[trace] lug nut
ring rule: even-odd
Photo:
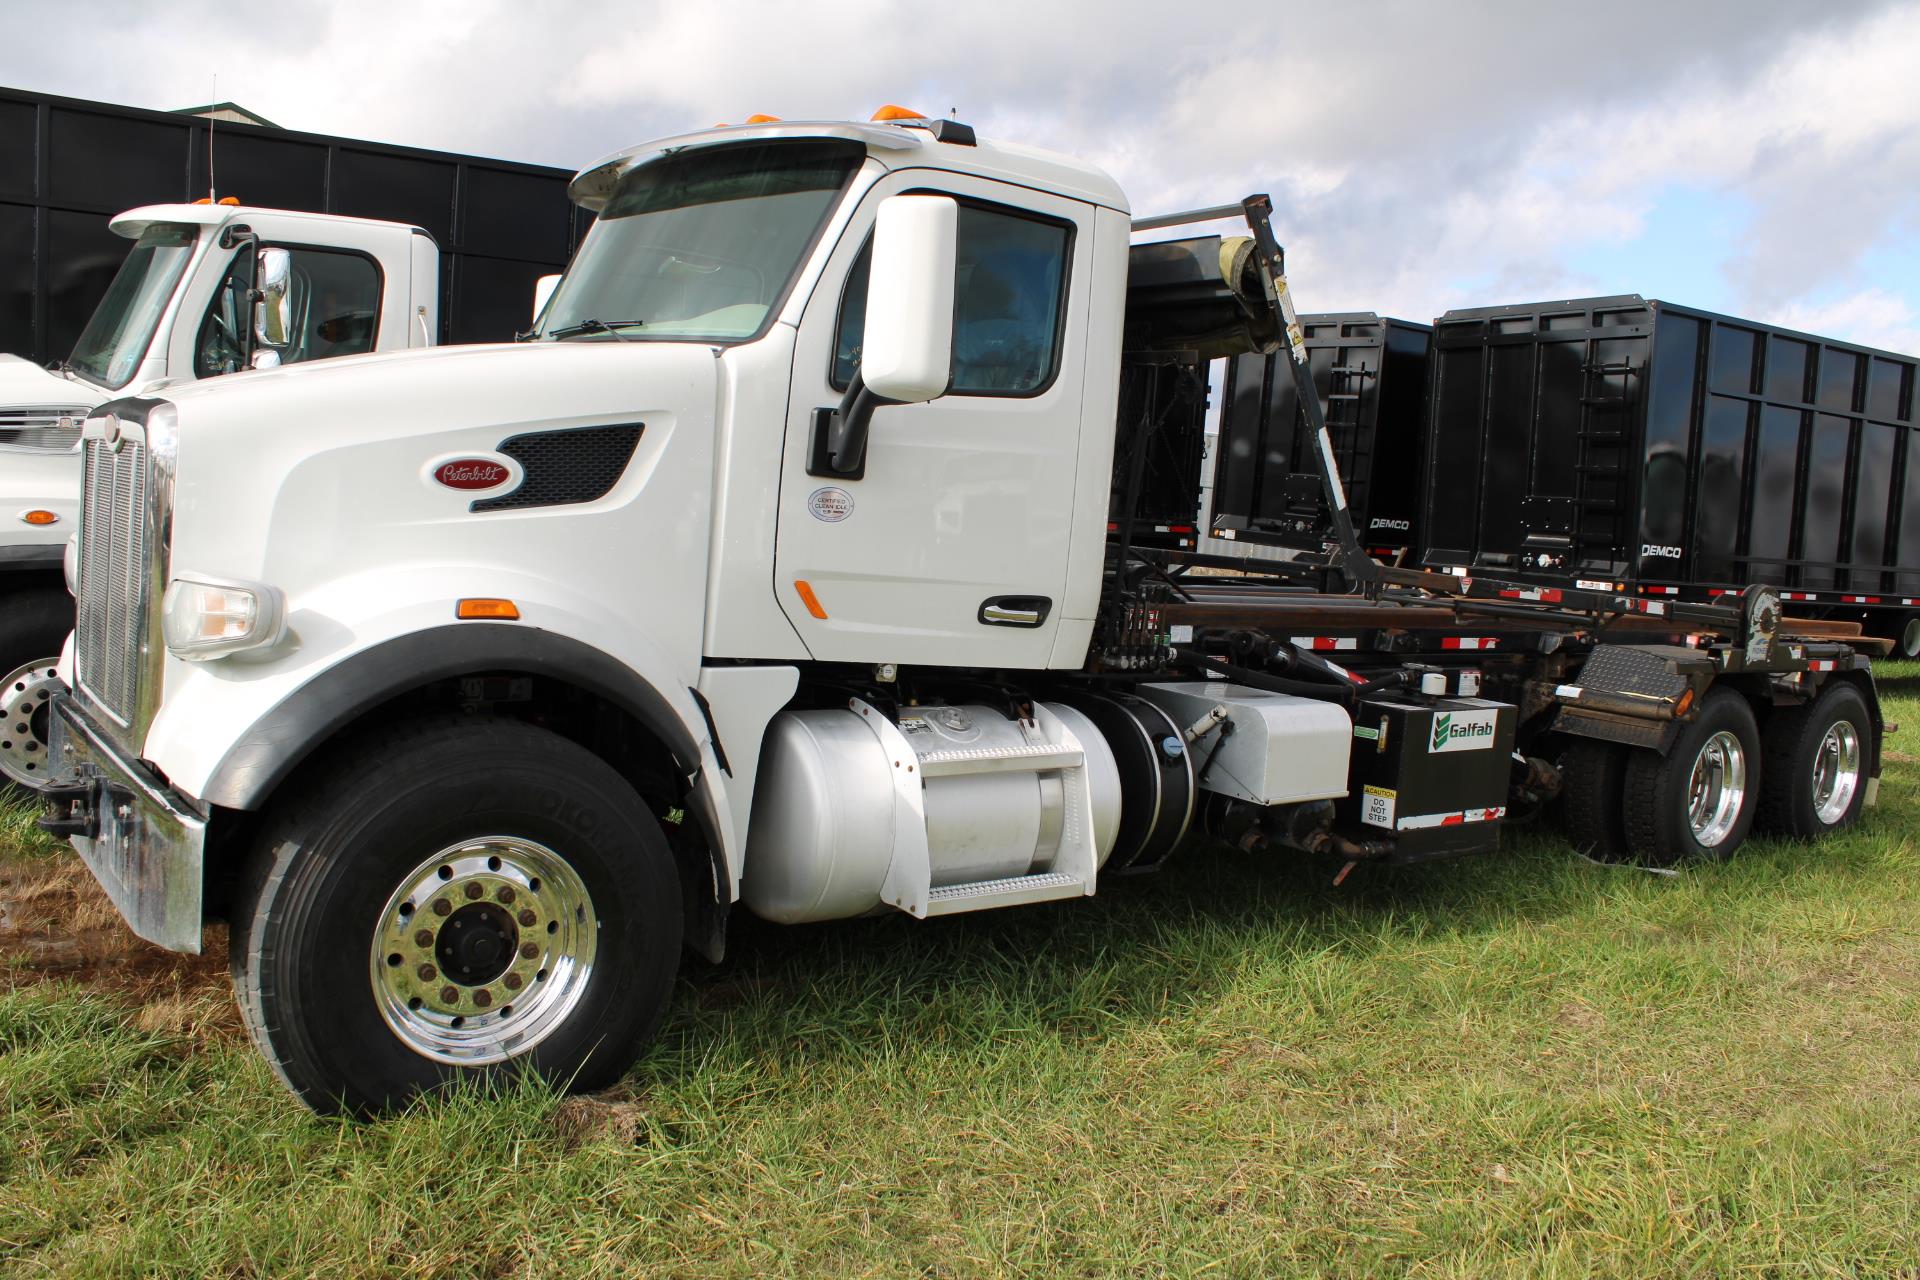
[[[532,960],[539,954],[537,946],[533,942],[529,942],[522,945],[520,949],[520,955],[523,959]]]
[[[417,968],[417,973],[420,980],[424,982],[431,981],[437,976],[437,972],[434,966],[430,964],[422,964]]]
[[[522,986],[523,980],[517,973],[510,973],[504,976],[504,985],[511,990],[517,990]]]
[[[489,991],[483,988],[475,992],[473,996],[474,1003],[478,1006],[483,1008],[489,1006],[492,1001],[492,997]]]
[[[432,946],[434,939],[433,932],[425,928],[416,932],[413,939],[417,946],[424,948]]]
[[[451,903],[444,898],[434,900],[432,907],[433,911],[438,915],[444,917],[450,914],[452,910]]]
[[[484,891],[481,885],[476,882],[471,882],[466,885],[464,892],[466,897],[470,900],[474,900],[480,898]]]
[[[458,999],[458,990],[454,987],[449,985],[442,988],[440,994],[442,1002],[449,1005],[456,1003]]]
[[[530,909],[523,909],[518,915],[517,919],[520,925],[524,927],[532,927],[537,921],[536,913]]]
[[[516,894],[511,885],[503,885],[497,890],[496,897],[501,904],[510,904],[515,900]]]

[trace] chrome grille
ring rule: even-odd
[[[129,438],[116,449],[101,439],[87,441],[80,543],[77,622],[75,636],[77,677],[81,688],[104,711],[123,726],[131,726],[137,710],[147,628],[146,553],[146,449]]]
[[[84,406],[50,407],[35,406],[23,408],[0,408],[0,446],[39,452],[63,452],[72,450],[79,441],[81,424],[90,411]]]

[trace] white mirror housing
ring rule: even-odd
[[[861,357],[861,378],[867,388],[881,398],[902,403],[921,403],[944,395],[951,380],[957,241],[958,206],[953,198],[934,195],[895,195],[883,200],[876,216]]]
[[[559,273],[540,276],[535,282],[532,316],[533,322],[537,325],[541,315],[562,277]]]

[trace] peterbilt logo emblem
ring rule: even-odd
[[[482,458],[461,458],[445,462],[437,466],[432,473],[434,481],[446,487],[466,491],[485,490],[499,487],[507,482],[511,475],[510,469],[501,463]]]

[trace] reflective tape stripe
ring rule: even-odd
[[[1500,820],[1505,814],[1504,806],[1451,812],[1410,816],[1399,819],[1396,825],[1396,830],[1413,830],[1462,825]]]

